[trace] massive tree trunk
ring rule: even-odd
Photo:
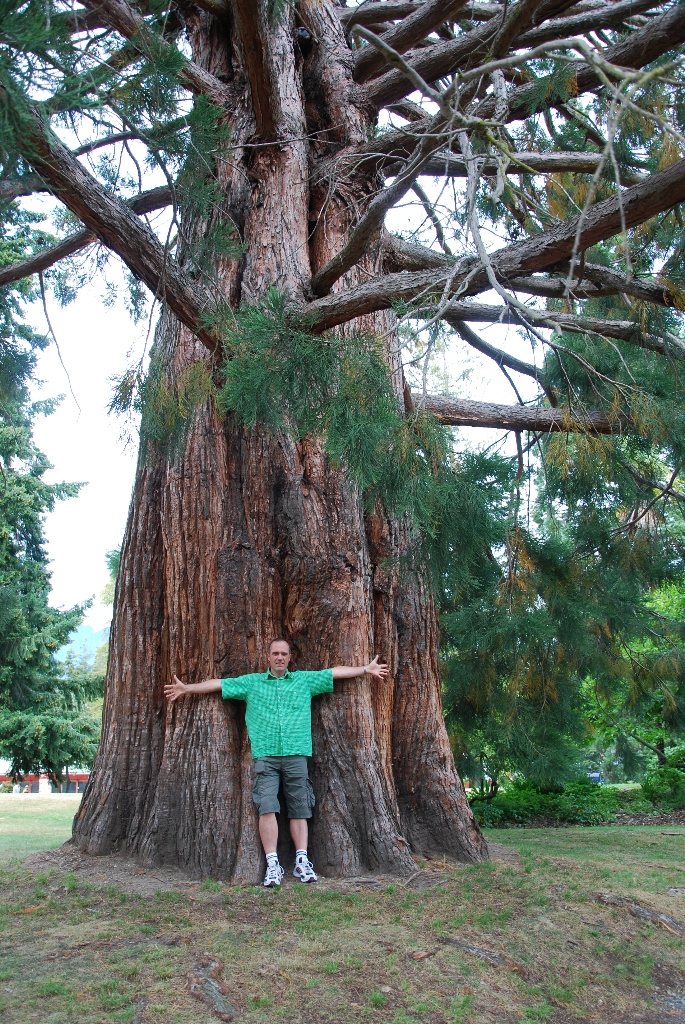
[[[413,853],[445,854],[472,863],[487,857],[487,848],[470,811],[454,766],[441,710],[436,610],[424,580],[399,568],[409,540],[406,524],[390,520],[380,509],[366,517],[357,490],[328,462],[316,437],[297,443],[288,436],[240,428],[208,406],[199,411],[181,451],[171,458],[149,446],[139,465],[122,554],[111,637],[102,741],[73,833],[79,848],[94,855],[120,850],[151,864],[175,864],[194,876],[255,882],[262,868],[256,812],[251,800],[252,764],[242,704],[214,696],[164,703],[163,686],[174,672],[190,682],[264,669],[269,639],[283,635],[291,642],[296,668],[363,663],[378,653],[392,666],[388,681],[379,685],[359,680],[337,683],[335,693],[315,700],[313,781],[316,795],[311,847],[317,869],[328,875],[411,870]],[[316,0],[287,8],[277,26],[259,25],[261,6],[235,0],[232,18],[221,21],[195,10],[188,24],[194,63],[227,84],[230,150],[219,156],[216,170],[226,199],[223,211],[241,230],[247,252],[241,260],[224,260],[216,270],[220,291],[231,304],[258,302],[271,284],[300,297],[312,276],[340,250],[351,230],[351,210],[363,208],[379,183],[374,170],[355,178],[345,194],[309,186],[312,159],[363,141],[370,126],[362,105],[353,105],[352,60],[335,11]],[[175,374],[207,353],[195,335],[166,313],[156,331],[156,358]],[[362,282],[368,270],[384,270],[381,242],[339,284],[349,287]],[[392,363],[392,313],[380,312],[361,318],[354,326],[385,334]],[[297,24],[306,24],[317,45],[306,58],[295,43]],[[201,228],[185,217],[184,236],[191,240]],[[400,400],[403,382],[400,367],[391,365]]]

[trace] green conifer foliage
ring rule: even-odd
[[[59,779],[66,765],[88,765],[94,756],[99,732],[98,722],[86,711],[85,704],[99,694],[103,681],[72,660],[62,665],[54,658],[81,620],[86,604],[62,612],[50,607],[50,575],[43,537],[44,516],[57,502],[78,493],[78,484],[47,484],[42,477],[50,465],[32,441],[32,423],[37,415],[49,414],[54,402],[31,403],[29,389],[35,370],[36,354],[48,341],[27,325],[22,318],[24,300],[32,298],[28,281],[17,288],[4,288],[0,294],[0,756],[10,761],[13,775],[42,770]],[[5,232],[0,252],[0,264],[24,255],[44,239],[34,227],[35,220],[11,205],[3,211]]]

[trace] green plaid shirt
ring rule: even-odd
[[[238,699],[246,701],[246,724],[254,758],[297,755],[312,756],[311,715],[311,699],[316,695],[334,691],[332,669],[320,671],[287,671],[283,677],[274,677],[270,671],[221,680],[223,699]]]

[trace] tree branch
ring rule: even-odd
[[[70,256],[94,243],[98,240],[95,232],[85,229],[70,235],[65,239],[40,251],[32,256],[0,269],[0,286],[6,285],[46,270],[61,260]],[[136,215],[143,215],[168,206],[172,201],[171,192],[168,186],[162,186],[129,199],[126,203]]]
[[[638,69],[650,64],[664,53],[675,48],[685,40],[685,6],[677,3],[665,13],[617,44],[604,50],[601,55],[603,60],[624,68]],[[507,122],[523,119],[545,110],[566,99],[568,94],[562,95],[549,79],[549,88],[545,91],[541,87],[545,80],[516,88],[509,93]],[[597,88],[603,83],[594,68],[586,66],[578,71],[575,77],[574,94],[578,95]],[[473,113],[476,118],[490,118],[494,112],[495,106],[494,97],[488,96]]]
[[[270,40],[271,30],[268,24],[263,0],[232,0],[232,9],[242,45],[245,71],[249,81],[258,136],[271,139],[275,134],[282,117],[279,95],[279,85],[278,76],[270,58]]]
[[[467,304],[456,304],[443,317],[459,334],[468,345],[494,361],[498,366],[507,368],[536,380],[548,391],[547,386],[543,384],[544,374],[540,368],[517,358],[491,345],[474,332],[460,317],[464,312],[463,308]],[[469,313],[467,308],[466,312],[468,317]]]
[[[470,32],[455,39],[438,43],[425,49],[417,56],[409,61],[410,66],[427,82],[434,82],[456,71],[467,61],[476,62],[487,55],[489,42],[497,30],[501,17],[499,13],[491,19]],[[368,86],[358,89],[359,104],[367,104],[377,110],[404,97],[414,89],[405,73],[400,70],[391,70]]]
[[[37,192],[46,192],[48,190],[44,182],[36,175],[24,175],[20,178],[16,179],[6,179],[0,182],[0,199],[5,200],[10,200],[24,196],[28,196]]]
[[[413,14],[420,10],[423,4],[419,2],[394,2],[390,0],[387,2],[366,3],[354,8],[349,8],[340,12],[340,20],[347,31],[355,25],[371,25],[376,24],[380,21],[389,21],[401,19]]]
[[[621,0],[621,2],[608,4],[596,10],[561,18],[556,18],[524,33],[517,40],[517,46],[532,46],[557,38],[567,38],[571,36],[584,34],[594,29],[609,27],[620,27],[627,17],[646,11],[655,6],[654,0]]]
[[[160,36],[152,32],[142,17],[124,0],[83,0],[84,6],[99,14],[103,20],[125,38],[131,40],[141,52],[146,55],[170,49],[170,44]],[[180,70],[178,76],[182,83],[194,93],[206,95],[216,105],[221,106],[225,104],[229,94],[225,85],[217,78],[192,61],[188,61]]]
[[[685,159],[681,159],[622,193],[621,197],[615,196],[594,205],[585,214],[570,218],[550,230],[505,247],[491,254],[490,261],[494,273],[500,280],[511,280],[520,276],[544,270],[570,258],[574,250],[579,220],[583,215],[578,252],[621,232],[623,222],[628,229],[685,200]],[[316,330],[320,331],[377,310],[390,308],[395,302],[408,302],[420,295],[442,294],[446,289],[451,295],[461,289],[464,296],[475,294],[488,288],[490,284],[485,268],[478,269],[476,257],[464,259],[444,270],[393,274],[368,282],[357,288],[345,290],[310,303],[307,310],[315,316]]]
[[[215,348],[218,338],[204,326],[203,314],[212,305],[198,285],[183,273],[145,223],[141,222],[129,206],[104,188],[79,162],[35,111],[32,116],[24,116],[20,141],[23,156],[48,184],[53,195],[68,207],[106,246],[119,255],[133,273],[150,288],[155,297],[166,303],[174,314],[211,350]]]
[[[402,54],[417,42],[429,35],[438,25],[450,20],[469,0],[425,0],[416,11],[407,17],[397,26],[383,34],[383,41],[398,53]],[[373,77],[385,67],[384,55],[368,45],[357,53],[353,67],[353,79],[360,84]]]
[[[366,252],[369,242],[382,226],[386,213],[410,190],[415,179],[436,149],[442,145],[440,130],[444,125],[444,117],[439,113],[433,120],[430,131],[422,138],[413,157],[406,165],[393,183],[373,199],[353,230],[345,247],[312,277],[310,288],[314,295],[325,295],[337,280],[361,259]]]
[[[594,410],[580,411],[569,414],[567,409],[502,405],[433,395],[424,396],[420,393],[411,393],[414,405],[434,414],[441,422],[453,426],[467,426],[493,428],[518,431],[527,430],[545,433],[558,432],[576,432],[592,434],[618,434],[626,424],[625,418],[619,416],[609,417],[603,412]]]
[[[603,51],[602,58],[621,67],[638,69],[650,63],[685,40],[685,7],[675,3],[668,11],[614,46]],[[439,43],[427,48],[408,63],[428,83],[472,66],[487,55],[489,41],[499,28],[500,16],[495,16],[489,21],[455,40]],[[552,88],[545,92],[541,87],[541,81],[513,89],[508,96],[509,108],[507,121],[519,120],[541,111],[566,98]],[[378,79],[360,95],[360,102],[368,102],[377,110],[401,99],[413,88],[401,70],[392,70]],[[576,94],[586,92],[602,84],[595,68],[583,67],[576,76]],[[473,114],[477,117],[488,118],[494,113],[495,98],[488,95]]]

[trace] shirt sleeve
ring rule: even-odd
[[[250,687],[251,675],[240,676],[240,677],[221,679],[221,690],[223,699],[234,699],[247,700]]]
[[[308,672],[307,674],[310,691],[312,696],[330,692],[334,689],[332,668],[323,670]]]

